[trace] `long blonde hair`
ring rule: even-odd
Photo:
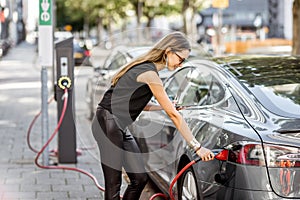
[[[133,60],[123,67],[112,79],[111,84],[114,86],[117,82],[128,70],[137,65],[144,62],[155,62],[153,63],[159,62],[163,63],[166,62],[166,58],[165,51],[166,51],[168,47],[173,52],[185,50],[191,50],[190,44],[183,33],[179,32],[172,32],[164,37],[154,45],[152,49],[151,49],[145,54]]]

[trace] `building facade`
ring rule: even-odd
[[[221,13],[222,22],[222,26],[229,28],[233,27],[241,31],[253,32],[257,32],[257,36],[261,34],[258,30],[262,28],[265,32],[265,37],[270,38],[279,38],[292,39],[292,8],[293,0],[286,0],[282,1],[276,0],[229,0],[229,6],[224,9],[220,9],[211,7],[200,12],[201,18],[203,19],[200,26],[204,27],[206,29],[218,26],[217,15]]]

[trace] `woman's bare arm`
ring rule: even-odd
[[[163,110],[163,107],[162,109],[161,105],[149,102],[146,106],[145,105],[144,111],[152,111]]]
[[[187,124],[180,114],[175,108],[172,103],[169,99],[163,87],[162,81],[161,80],[157,74],[153,71],[148,71],[141,74],[137,77],[137,81],[147,83],[151,90],[154,96],[160,105],[162,107],[173,122],[183,137],[188,143],[194,139],[194,137],[191,132]],[[203,147],[196,153],[205,161],[213,159],[213,155],[211,151]]]

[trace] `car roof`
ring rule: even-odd
[[[299,117],[300,71],[300,56],[290,56],[268,55],[250,56],[244,55],[242,56],[237,56],[218,58],[214,59],[220,66],[233,74],[239,81],[245,87],[252,93],[261,104],[271,112],[281,116],[290,117]]]
[[[300,56],[284,56],[252,55],[245,55],[243,56],[231,56],[219,58],[214,58],[214,61],[221,65],[228,70],[237,77],[242,80],[246,81],[250,84],[254,84],[258,82],[265,85],[274,84],[269,80],[282,79],[286,79],[287,82],[292,80],[299,83],[300,81]]]

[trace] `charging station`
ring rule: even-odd
[[[68,91],[68,99],[64,117],[60,127],[58,131],[58,163],[77,163],[76,142],[75,110],[74,89],[74,74],[73,43],[73,37],[69,38],[55,42],[56,56],[56,78],[57,82],[55,85],[55,98],[57,102],[57,106],[58,120],[61,115],[63,110],[64,90],[67,89]]]

